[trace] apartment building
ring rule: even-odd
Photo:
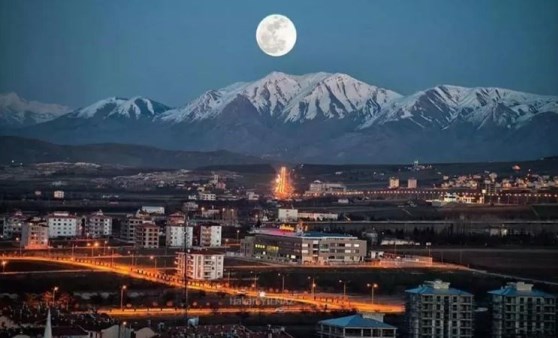
[[[20,244],[22,248],[27,249],[44,249],[48,248],[49,236],[49,228],[45,220],[38,217],[35,217],[23,222],[22,229],[21,240]]]
[[[184,271],[186,268],[187,274],[187,278],[190,280],[214,280],[223,278],[224,262],[224,255],[225,254],[209,250],[190,250],[186,253],[182,252],[177,252],[176,254],[177,276],[184,277]]]
[[[556,337],[556,296],[534,289],[532,284],[521,282],[510,282],[503,287],[497,290],[489,291],[491,298],[492,324],[492,337],[498,338],[505,337]]]
[[[159,247],[159,228],[156,224],[152,223],[144,223],[135,227],[135,248],[142,248],[153,249]]]
[[[413,289],[406,290],[406,321],[408,333],[407,336],[417,338],[445,337],[462,338],[473,336],[473,295],[467,292],[459,290],[454,288],[450,288],[450,284],[439,280],[427,281],[423,284]]]
[[[49,238],[72,237],[76,237],[81,235],[81,218],[75,215],[68,212],[53,212],[55,213],[48,214],[46,219],[49,230]]]
[[[104,213],[100,210],[87,216],[85,223],[85,236],[90,238],[94,238],[107,237],[112,235],[112,217],[103,214]]]

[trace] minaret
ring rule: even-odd
[[[50,308],[48,311],[46,324],[43,336],[43,338],[51,338],[53,337],[52,332],[51,319],[51,315]]]

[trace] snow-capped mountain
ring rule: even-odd
[[[382,106],[402,96],[389,90],[369,85],[344,74],[317,73],[298,76],[274,72],[261,79],[250,83],[240,83],[218,90],[210,90],[183,107],[169,111],[161,116],[161,121],[180,122],[196,121],[218,117],[225,107],[229,104],[239,95],[247,98],[262,116],[271,117],[282,122],[302,122],[306,120],[322,119],[365,118],[373,115],[379,112]]]
[[[256,81],[236,83],[224,88],[210,90],[181,107],[171,108],[151,100],[139,97],[130,99],[108,98],[49,121],[18,130],[12,134],[61,143],[76,144],[109,142],[141,144],[176,150],[197,150],[208,151],[221,149],[284,160],[328,163],[407,162],[416,159],[424,161],[460,161],[529,159],[558,154],[558,97],[534,95],[501,88],[469,88],[447,85],[442,85],[405,96],[390,90],[370,85],[344,74],[319,73],[296,75],[274,72]]]
[[[489,124],[493,126],[507,128],[518,128],[522,126],[539,113],[551,112],[558,113],[558,97],[534,95],[500,88],[469,88],[445,85],[441,85],[427,90],[418,92],[409,96],[395,100],[385,107],[381,114],[367,120],[359,127],[363,129],[376,124],[383,124],[406,120],[422,128],[445,129],[456,123],[466,123],[478,129],[485,127]]]
[[[137,119],[152,119],[158,115],[170,109],[169,107],[152,100],[140,97],[136,97],[128,99],[112,97],[107,99],[101,100],[89,106],[77,110],[68,115],[68,118],[78,118],[89,119],[94,118],[99,119],[122,118],[139,120]]]
[[[17,128],[31,125],[48,121],[70,112],[70,108],[56,104],[50,104],[33,101],[28,101],[20,97],[15,93],[9,93],[5,94],[0,94],[0,128]]]

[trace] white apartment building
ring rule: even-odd
[[[199,192],[198,197],[199,200],[204,201],[215,201],[216,199],[216,194],[212,193],[204,192]]]
[[[439,280],[428,281],[414,289],[406,290],[406,303],[405,307],[406,311],[407,336],[415,338],[448,337],[460,338],[473,336],[473,295],[461,290],[450,288],[450,284]]]
[[[222,229],[221,225],[207,224],[203,224],[196,227],[196,233],[198,240],[197,245],[201,247],[220,247],[222,240]]]
[[[153,249],[159,247],[159,228],[156,224],[152,223],[144,223],[135,227],[135,248],[142,248]]]
[[[410,189],[416,189],[417,187],[417,179],[415,178],[409,178],[407,182],[407,188]]]
[[[36,217],[29,220],[23,223],[22,230],[22,235],[20,244],[22,248],[27,249],[44,249],[48,248],[49,232],[49,228],[45,220]]]
[[[99,211],[91,214],[86,218],[85,229],[85,236],[92,238],[97,238],[111,236],[112,234],[112,217],[103,214],[103,213],[100,209]]]
[[[182,224],[168,224],[165,229],[166,246],[170,248],[183,248],[185,245],[186,240],[186,247],[191,248],[193,244],[193,227]]]
[[[198,251],[189,251],[188,253],[180,252],[176,252],[177,275],[181,277],[185,275],[184,271],[186,266],[187,276],[188,280],[214,280],[223,278],[224,262],[224,254],[222,253],[214,252],[206,250],[200,250]]]
[[[390,177],[389,181],[389,185],[388,188],[391,189],[398,189],[400,185],[399,178],[395,177]]]
[[[22,226],[25,221],[26,217],[22,213],[21,211],[17,211],[9,215],[3,216],[2,235],[3,239],[10,239],[20,237],[22,232]]]
[[[489,291],[491,298],[492,322],[492,337],[498,338],[507,337],[556,337],[556,296],[534,289],[532,284],[521,282],[512,282],[498,290]]]
[[[49,238],[68,237],[76,237],[80,235],[81,222],[81,218],[78,217],[67,212],[55,212],[47,215],[47,222],[49,230]]]

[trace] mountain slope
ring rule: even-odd
[[[74,146],[60,145],[24,138],[5,136],[0,136],[0,164],[8,165],[12,161],[25,164],[64,161],[65,162],[90,162],[94,163],[138,167],[169,168],[182,168],[189,169],[208,166],[250,164],[259,164],[265,162],[255,157],[245,156],[225,151],[203,152],[168,151],[151,147],[121,144],[98,144]]]
[[[61,105],[53,104],[48,104],[35,101],[28,101],[20,97],[14,93],[8,93],[6,94],[0,94],[0,128],[16,128],[28,126],[48,121],[70,112],[70,108]]]
[[[144,98],[123,99],[110,98],[44,123],[13,131],[12,135],[31,137],[66,144],[82,144],[106,142],[148,145],[173,150],[210,151],[221,149],[279,160],[330,163],[354,163],[407,162],[417,159],[423,161],[508,160],[554,156],[558,146],[558,116],[558,97],[534,95],[501,88],[469,88],[447,85],[442,85],[405,96],[390,90],[370,85],[344,74],[317,73],[302,75],[293,75],[274,72],[256,81],[235,83],[225,88],[210,90],[183,106],[174,109]]]

